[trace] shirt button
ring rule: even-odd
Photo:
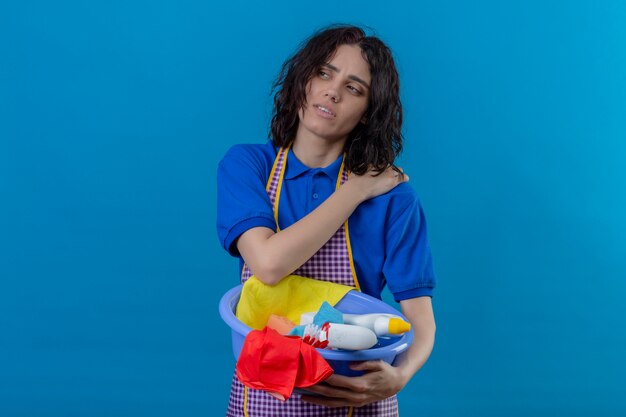
[[[316,193],[314,193],[312,197],[315,199],[318,199],[319,195]]]

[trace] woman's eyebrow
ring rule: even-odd
[[[370,88],[369,84],[359,77],[355,75],[348,75],[348,78],[357,82],[361,84],[367,88],[370,89]],[[328,63],[324,64],[324,65],[334,71],[339,72],[340,72],[340,69],[333,65]]]

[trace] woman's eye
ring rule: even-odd
[[[319,72],[319,75],[323,77],[324,78],[329,75],[325,72],[321,70]]]
[[[353,92],[357,94],[361,94],[361,92],[356,88],[352,86],[348,86],[349,89]]]

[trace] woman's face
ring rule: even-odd
[[[361,55],[361,47],[354,45],[340,45],[333,57],[314,74],[306,87],[306,101],[299,112],[298,136],[313,134],[317,137],[332,141],[345,139],[360,121],[364,121],[364,115],[369,103],[369,88],[371,84],[371,76],[368,63]]]

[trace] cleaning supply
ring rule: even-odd
[[[271,328],[275,330],[282,335],[288,335],[295,326],[295,324],[288,319],[284,317],[272,314],[268,320],[267,327]]]
[[[400,335],[411,330],[411,325],[400,317],[391,314],[377,313],[373,313],[371,314],[344,314],[343,317],[345,323],[365,327],[373,331],[378,336],[383,336]]]
[[[326,323],[338,323],[343,324],[343,313],[331,306],[328,302],[324,301],[317,312],[302,313],[300,322],[301,324],[292,328],[288,335],[294,335],[303,338],[305,337],[305,330],[309,324],[314,324],[318,327],[308,327],[310,336],[312,329],[318,329]],[[317,347],[326,347],[324,346],[314,346]]]
[[[320,326],[312,323],[304,326],[303,337],[303,342],[318,348],[322,348],[352,350],[363,350],[371,348],[378,343],[378,339],[373,331],[365,327],[345,324],[327,322]]]
[[[302,312],[317,311],[325,300],[331,305],[337,304],[354,287],[292,275],[284,278],[277,284],[272,286],[264,284],[257,277],[253,276],[244,283],[236,309],[236,316],[241,322],[254,329],[260,330],[266,325],[271,314],[282,316],[295,323],[299,322]]]
[[[358,351],[323,349],[316,349],[328,362],[337,375],[356,376],[362,375],[364,371],[356,371],[349,368],[350,363],[356,361],[381,360],[389,364],[393,363],[398,355],[407,350],[413,343],[414,334],[412,330],[400,336],[388,338],[379,338],[378,343],[374,348]],[[246,336],[252,329],[235,317],[235,313],[243,285],[239,284],[227,291],[220,300],[219,309],[220,315],[224,321],[231,329],[232,349],[235,359],[239,357]],[[353,313],[365,313],[378,312],[394,314],[402,317],[401,313],[396,310],[391,306],[379,299],[357,291],[349,291],[334,307],[341,311]],[[298,318],[294,323],[299,323]]]
[[[313,324],[320,326],[328,322],[333,323],[337,323],[344,324],[343,313],[331,306],[328,302],[324,301],[321,306],[317,313],[313,316]]]
[[[342,314],[342,322],[346,324],[355,325],[365,327],[373,331],[378,336],[395,336],[403,334],[410,331],[411,325],[399,316],[385,313],[372,313],[368,314]],[[302,313],[299,324],[304,325],[313,323],[317,313],[313,312]]]
[[[333,370],[320,353],[311,346],[305,343],[298,337],[291,337],[283,336],[269,327],[264,327],[263,330],[252,330],[246,337],[236,365],[236,375],[240,382],[250,388],[264,390],[280,400],[287,400],[291,395],[295,387],[304,388],[322,381],[332,375]]]

